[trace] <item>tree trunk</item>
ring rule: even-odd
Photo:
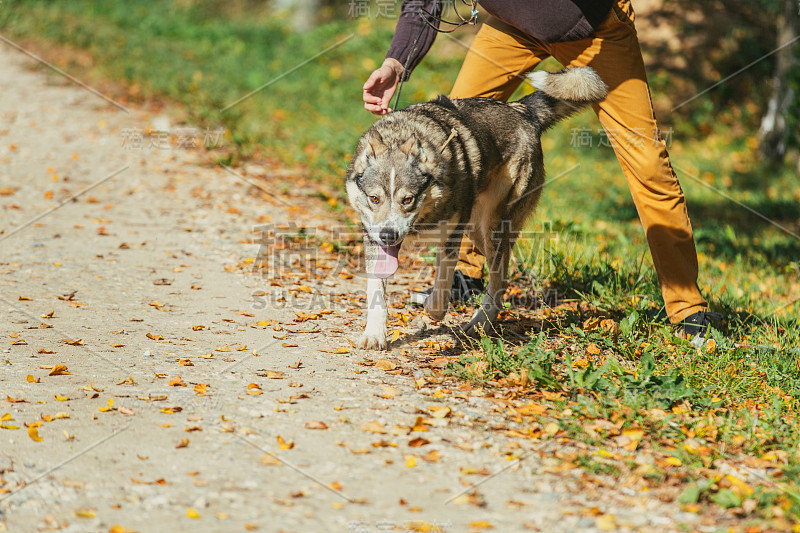
[[[786,117],[795,95],[788,78],[794,65],[800,30],[798,9],[800,9],[797,0],[782,0],[781,10],[777,23],[777,47],[781,48],[776,54],[776,64],[773,82],[773,90],[768,103],[766,112],[763,117],[758,135],[759,141],[759,150],[763,158],[778,164],[782,163],[786,154],[787,140],[789,134]]]

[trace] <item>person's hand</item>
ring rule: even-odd
[[[389,107],[390,102],[396,90],[403,71],[403,66],[396,60],[391,58],[387,58],[381,67],[374,71],[363,86],[363,97],[365,109],[376,115],[384,115],[393,111]]]

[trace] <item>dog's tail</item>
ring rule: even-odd
[[[607,96],[608,89],[595,70],[589,67],[571,67],[556,73],[540,71],[529,74],[527,78],[529,83],[538,90],[520,100],[538,120],[543,130],[548,128],[563,119],[581,110],[586,106],[600,102]]]

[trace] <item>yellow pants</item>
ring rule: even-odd
[[[469,50],[450,96],[456,98],[483,96],[507,100],[522,82],[525,74],[531,71],[543,60],[551,56],[565,66],[589,66],[595,69],[609,87],[608,97],[594,108],[622,167],[648,241],[668,315],[674,324],[696,312],[707,309],[707,303],[697,287],[698,264],[691,226],[683,193],[670,163],[665,142],[659,137],[640,47],[634,25],[634,14],[629,0],[617,0],[608,16],[597,29],[593,37],[578,41],[558,43],[546,43],[526,35],[494,18],[483,24]],[[458,269],[467,276],[482,277],[485,258],[465,236],[461,249]]]

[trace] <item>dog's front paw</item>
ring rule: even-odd
[[[424,308],[427,314],[433,319],[437,321],[441,321],[445,316],[447,311],[447,307],[441,308],[435,304],[433,292],[427,296],[424,304]]]
[[[374,350],[385,350],[387,346],[387,341],[385,332],[375,333],[364,332],[359,338],[355,344],[360,348]]]

